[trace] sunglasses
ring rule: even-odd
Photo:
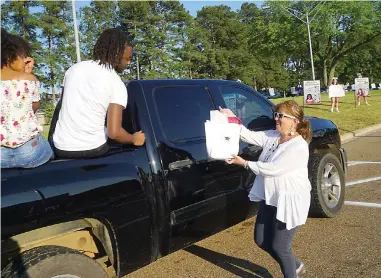
[[[296,119],[296,117],[282,113],[276,112],[274,112],[274,119],[279,118],[277,119],[281,119],[285,117],[288,118],[292,119]]]

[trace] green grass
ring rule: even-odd
[[[44,126],[43,127],[43,132],[42,133],[43,135],[47,140],[48,136],[50,125],[46,125]]]
[[[334,113],[330,112],[331,103],[327,93],[322,94],[322,103],[314,105],[304,105],[304,112],[306,116],[311,116],[329,119],[338,126],[340,134],[351,132],[364,127],[376,124],[381,123],[381,90],[371,90],[368,99],[369,106],[366,105],[361,98],[361,105],[355,108],[355,101],[354,92],[347,92],[345,97],[340,98],[339,105],[339,113],[334,110]],[[270,100],[276,104],[285,100],[294,99],[298,104],[303,105],[303,96],[293,97],[274,99]]]

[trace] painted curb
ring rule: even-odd
[[[346,133],[340,136],[341,138],[341,143],[346,143],[359,138],[360,137],[368,134],[381,129],[381,123],[380,123],[378,124],[377,124],[360,129],[356,130],[352,132]]]

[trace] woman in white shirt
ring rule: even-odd
[[[261,146],[263,150],[257,162],[245,160],[238,156],[228,160],[226,163],[240,165],[251,170],[257,175],[249,195],[250,200],[260,202],[259,210],[255,226],[254,239],[257,245],[268,253],[280,264],[283,275],[288,278],[298,277],[305,272],[304,264],[299,260],[295,258],[291,249],[292,241],[299,226],[305,224],[309,211],[311,186],[308,177],[308,167],[309,151],[308,144],[311,139],[311,127],[309,121],[304,119],[303,109],[294,101],[286,101],[277,105],[274,115],[276,122],[276,130],[253,132],[242,126],[241,133],[241,139],[250,144]],[[228,117],[236,116],[228,109],[220,109]]]

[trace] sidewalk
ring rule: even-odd
[[[368,134],[381,129],[381,123],[380,123],[378,124],[377,124],[360,129],[356,130],[352,132],[346,133],[342,135],[341,136],[341,142],[342,144],[345,143],[355,140]]]

